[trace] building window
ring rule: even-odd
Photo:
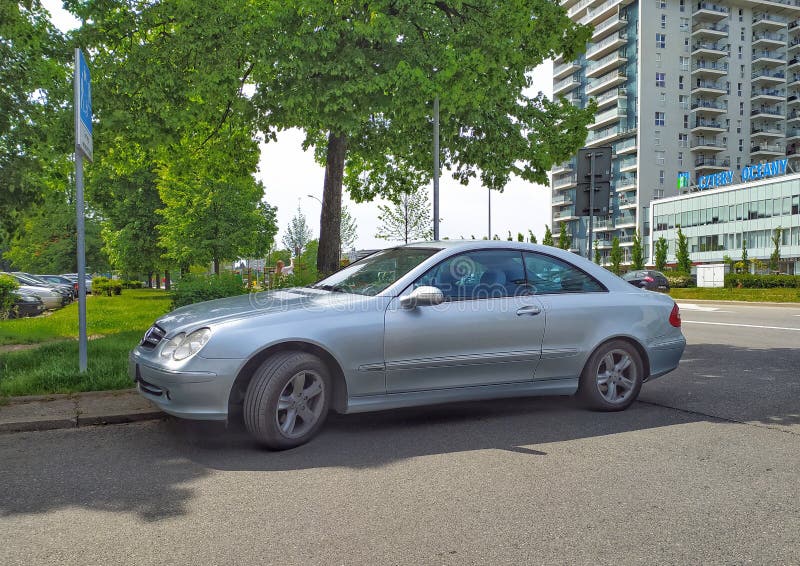
[[[690,22],[689,18],[680,18],[680,29],[683,31],[688,31],[689,29]]]
[[[661,131],[659,130],[655,130],[654,132],[653,145],[656,146],[661,146]]]
[[[745,29],[743,28],[741,28],[740,33],[740,39],[741,41],[745,41]]]
[[[658,9],[666,9],[667,2],[665,1],[667,0],[656,0],[656,5]]]
[[[690,57],[680,56],[680,62],[681,70],[685,71],[689,71],[689,67]]]
[[[656,87],[666,88],[666,81],[665,79],[666,73],[662,72],[656,72]]]
[[[730,82],[728,81],[726,81],[726,94],[730,95]]]
[[[679,166],[683,166],[683,152],[678,152],[677,154],[677,158]]]
[[[659,95],[659,105],[662,106],[666,106],[666,93],[664,92],[660,92]]]
[[[739,134],[741,134],[742,126],[742,121],[738,119],[737,124],[736,133]]]
[[[742,95],[742,83],[737,83],[737,94],[740,98]]]
[[[689,97],[686,95],[679,95],[679,104],[682,109],[688,109],[689,107]]]
[[[679,75],[679,79],[678,84],[679,89],[684,89],[684,79],[683,75]]]
[[[738,11],[738,16],[739,22],[743,22],[743,11],[744,10],[740,9]]]
[[[679,133],[678,135],[679,147],[688,147],[688,134],[684,133]]]
[[[665,172],[664,170],[660,170],[659,173],[659,182],[662,186],[664,184],[665,180]]]
[[[738,141],[738,151],[742,152],[743,150],[743,139],[740,138]]]
[[[744,104],[745,103],[741,102],[739,104],[739,110],[740,116],[743,116],[744,114]]]
[[[662,33],[657,33],[655,34],[656,44],[656,48],[660,48],[662,49],[666,47],[666,35]]]
[[[689,127],[689,116],[685,114],[683,117],[683,127],[684,129],[688,129]]]
[[[662,14],[661,17],[660,24],[660,28],[662,29],[666,29],[667,18],[665,14]]]
[[[663,151],[657,151],[655,152],[656,158],[656,164],[660,165],[664,165],[665,163],[665,152]]]
[[[680,0],[679,4],[680,10],[680,12],[685,12],[685,0]]]
[[[659,68],[661,67],[662,58],[661,53],[656,53],[655,56],[655,66]]]
[[[745,67],[744,65],[740,65],[740,78],[742,78],[742,80],[745,76]]]
[[[656,111],[655,114],[655,126],[664,126],[665,124],[665,113],[663,112]]]
[[[743,48],[742,46],[738,46],[738,58],[740,61],[743,57]]]

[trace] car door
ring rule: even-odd
[[[481,250],[460,254],[449,258],[430,270],[391,302],[385,314],[385,351],[387,391],[391,393],[518,382],[532,380],[540,356],[544,327],[541,302],[529,292],[525,278],[521,252],[510,250]],[[400,306],[400,299],[422,285],[437,286],[446,298],[440,305],[418,306],[408,309]]]
[[[561,259],[541,253],[524,252],[524,260],[527,280],[533,293],[541,301],[546,318],[547,331],[542,344],[542,357],[535,374],[536,381],[579,377],[586,356],[592,345],[592,337],[597,324],[601,324],[605,317],[618,316],[617,307],[608,301],[608,292],[597,280],[575,266]]]

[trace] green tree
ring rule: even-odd
[[[277,222],[277,209],[263,201],[258,204],[259,221],[253,235],[252,246],[248,251],[247,255],[256,258],[265,258],[275,243],[275,237],[278,231]]]
[[[780,267],[781,254],[780,251],[781,242],[782,238],[783,228],[779,226],[780,227],[775,228],[771,237],[774,248],[770,257],[770,271],[779,271]]]
[[[601,265],[602,261],[600,252],[599,247],[599,242],[595,238],[594,243],[594,263],[598,265]]]
[[[532,230],[528,229],[528,242],[530,243],[534,243],[534,244],[538,243],[537,240],[536,235],[534,234]]]
[[[357,239],[357,225],[355,220],[350,213],[346,206],[342,206],[341,216],[340,233],[341,251],[348,251],[354,249],[354,246]]]
[[[635,270],[639,270],[644,268],[644,253],[640,235],[638,229],[637,229],[633,237],[633,241],[631,251],[631,268]]]
[[[565,221],[560,223],[559,231],[558,246],[560,249],[567,250],[571,247],[572,239],[571,235],[567,232]]]
[[[665,270],[668,249],[668,245],[666,240],[662,235],[655,243],[654,255],[655,257],[655,266],[657,270],[661,271]]]
[[[681,227],[679,225],[678,228],[676,246],[676,262],[678,271],[688,275],[691,271],[691,267],[692,263],[690,257],[688,246],[688,239],[682,231]]]
[[[742,236],[742,252],[741,261],[743,268],[743,272],[748,272],[750,265],[750,261],[748,257],[747,244],[747,238],[744,233]]]
[[[523,233],[519,232],[518,231],[517,237],[517,241],[520,242],[525,242],[525,237]]]
[[[513,241],[513,237],[511,232],[509,229],[508,232],[507,241]]]
[[[573,23],[559,4],[548,0],[405,2],[370,4],[348,0],[333,3],[326,0],[266,0],[258,3],[259,17],[245,27],[256,30],[257,59],[252,77],[257,86],[254,98],[263,129],[271,139],[277,130],[296,127],[306,131],[306,146],[315,146],[317,158],[326,165],[317,267],[323,273],[338,267],[340,213],[343,183],[357,202],[399,194],[430,180],[431,104],[438,95],[441,111],[441,146],[443,166],[464,184],[478,175],[485,187],[502,190],[512,175],[543,184],[551,164],[566,160],[584,141],[595,108],[579,109],[563,100],[554,103],[541,95],[529,96],[529,73],[546,59],[563,52],[569,61],[585,49],[591,28]]]
[[[545,224],[545,232],[542,243],[543,245],[554,246],[554,242],[552,232],[549,225]]]
[[[615,275],[620,275],[621,269],[621,265],[623,258],[623,254],[622,249],[620,245],[619,239],[616,235],[612,241],[612,246],[609,255],[611,270]]]
[[[391,205],[378,205],[379,213],[378,217],[379,225],[378,231],[375,237],[391,241],[402,241],[406,244],[411,240],[430,240],[433,236],[431,208],[426,191],[418,187],[410,192],[400,194],[395,197]]]
[[[307,223],[305,216],[299,206],[298,207],[295,215],[287,226],[282,239],[283,245],[292,252],[294,257],[298,257],[301,255],[312,238],[312,232]]]

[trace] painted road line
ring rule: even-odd
[[[681,310],[691,311],[708,312],[722,312],[726,313],[731,311],[720,310],[718,307],[703,306],[691,303],[681,303],[677,303]]]
[[[700,321],[682,320],[682,323],[696,324],[715,325],[737,327],[742,327],[762,329],[770,329],[779,330],[796,331],[800,332],[800,328],[756,325],[731,323]]]

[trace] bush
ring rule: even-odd
[[[9,314],[14,306],[17,298],[15,291],[18,289],[19,285],[15,278],[0,273],[0,319],[6,318]]]
[[[171,309],[196,303],[216,299],[244,294],[247,292],[240,277],[231,273],[224,273],[219,275],[189,275],[185,276],[173,286],[171,293],[172,300]]]
[[[118,280],[114,280],[104,277],[96,277],[92,279],[92,290],[93,294],[100,295],[104,294],[108,296],[117,295],[121,295],[123,286],[122,282]]]
[[[675,270],[663,272],[668,281],[671,288],[688,288],[696,286],[696,280],[689,275],[681,271]]]
[[[143,281],[133,280],[122,281],[122,288],[127,289],[135,289],[142,288],[143,286]]]
[[[725,275],[725,287],[736,288],[800,288],[800,276],[794,275],[755,275],[744,273],[730,273]]]

